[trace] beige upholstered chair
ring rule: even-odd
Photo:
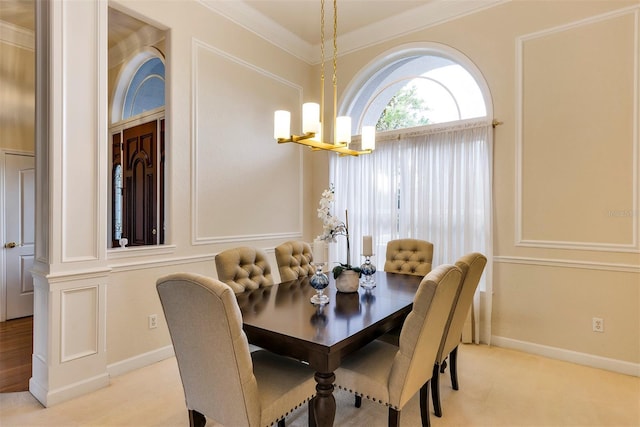
[[[386,257],[384,271],[389,272],[424,276],[431,271],[432,267],[433,251],[433,244],[424,240],[412,239],[399,239],[387,242]]]
[[[488,259],[481,253],[470,253],[457,260],[456,265],[462,272],[462,285],[452,313],[450,322],[443,339],[435,361],[431,383],[431,388],[434,405],[434,411],[437,417],[442,416],[442,412],[439,391],[439,373],[443,372],[446,365],[445,359],[449,356],[451,382],[453,390],[458,390],[457,371],[457,351],[466,317],[471,307],[476,289]]]
[[[237,247],[220,252],[215,256],[215,261],[218,279],[230,286],[235,293],[240,293],[246,290],[253,290],[262,287],[272,286],[274,284],[271,272],[271,268],[264,252],[258,249],[250,247]]]
[[[432,375],[431,361],[435,360],[455,300],[459,291],[461,279],[461,269],[451,265],[442,265],[432,271],[422,279],[414,300],[412,310],[405,320],[400,336],[399,347],[377,339],[345,359],[340,367],[336,371],[336,385],[355,394],[389,406],[389,426],[399,425],[400,411],[419,389],[422,421],[423,426],[429,426],[428,393],[428,383]],[[356,406],[361,402],[357,399]]]
[[[258,351],[250,354],[247,339],[242,327],[242,319],[235,295],[230,287],[215,279],[191,273],[179,273],[160,278],[156,285],[170,332],[182,382],[191,426],[204,426],[207,417],[224,426],[269,426],[276,422],[284,426],[284,417],[293,410],[312,398],[315,393],[314,372],[307,365],[264,351]]]
[[[431,271],[432,267],[433,251],[433,244],[424,240],[414,239],[398,239],[387,242],[386,257],[384,271],[396,273],[424,276]],[[399,326],[378,338],[389,343],[397,345],[400,332]]]
[[[315,267],[311,264],[313,257],[311,247],[308,243],[301,241],[288,241],[275,248],[275,254],[278,266],[281,282],[291,281],[315,273]]]

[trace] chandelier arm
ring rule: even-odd
[[[347,144],[334,144],[317,141],[312,139],[315,135],[314,133],[308,133],[300,136],[293,135],[289,138],[278,138],[277,141],[280,144],[293,142],[302,145],[310,147],[313,151],[321,150],[338,152],[342,156],[350,155],[351,156],[357,156],[363,154],[369,154],[373,151],[371,149],[361,150],[354,150],[347,147]]]

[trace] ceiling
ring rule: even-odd
[[[343,54],[436,24],[506,2],[511,0],[338,0],[338,42],[339,54]],[[320,0],[198,0],[204,5],[311,64],[319,62],[320,26]],[[325,36],[328,41],[332,36],[333,12],[333,0],[325,0]]]
[[[304,41],[312,45],[318,44],[320,40],[320,21],[321,7],[320,0],[291,0],[263,1],[243,1],[247,6],[252,8],[281,27],[287,29]],[[396,15],[406,12],[411,12],[415,9],[426,4],[435,2],[432,0],[419,0],[407,1],[397,0],[391,1],[341,0],[337,2],[338,14],[338,28],[340,34],[346,34]],[[333,21],[333,1],[325,0],[325,14],[327,37],[331,36]]]
[[[505,2],[510,0],[338,0],[338,44],[340,55],[388,39]],[[205,6],[309,63],[317,63],[319,59],[320,27],[320,0],[197,0]],[[33,31],[35,25],[33,0],[0,0],[0,24],[6,23]],[[109,47],[117,44],[145,26],[144,23],[110,8],[109,21]],[[333,22],[333,0],[325,0],[326,41],[331,39]]]

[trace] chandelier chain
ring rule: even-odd
[[[321,39],[320,48],[321,46],[321,79],[324,80],[324,72],[325,50],[325,29],[324,31],[325,23],[325,0],[321,0],[321,27],[320,31]]]
[[[338,54],[337,41],[337,28],[338,24],[337,9],[337,0],[333,0],[333,50],[332,61],[333,71],[332,75],[333,97],[333,144],[321,141],[327,137],[323,130],[325,125],[325,66],[326,54],[325,45],[326,39],[325,0],[320,0],[321,17],[320,21],[321,75],[320,104],[310,103],[303,104],[303,135],[290,134],[290,112],[278,109],[275,114],[274,135],[278,143],[285,143],[292,142],[307,146],[315,150],[324,150],[336,152],[343,156],[347,155],[356,156],[371,153],[374,148],[368,148],[361,150],[351,150],[348,146],[351,139],[350,117],[337,117],[337,58]],[[310,114],[304,113],[313,111],[319,107],[320,122],[316,122],[313,118],[306,118]],[[311,117],[317,113],[310,113]]]
[[[333,21],[333,82],[334,86],[337,85],[337,15],[338,17],[337,8],[337,0],[334,0],[333,3],[334,12]]]

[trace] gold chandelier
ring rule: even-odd
[[[356,156],[371,153],[375,147],[375,126],[363,126],[361,137],[361,150],[355,150],[348,148],[351,141],[351,118],[347,116],[337,116],[337,0],[333,0],[334,13],[333,18],[333,110],[334,143],[322,142],[324,119],[324,95],[325,63],[324,8],[325,0],[321,0],[321,93],[320,104],[314,103],[304,103],[302,107],[302,135],[295,135],[290,133],[290,111],[276,110],[274,117],[274,137],[278,143],[287,143],[292,142],[307,146],[315,150],[325,150],[337,152],[342,156],[347,155]]]

